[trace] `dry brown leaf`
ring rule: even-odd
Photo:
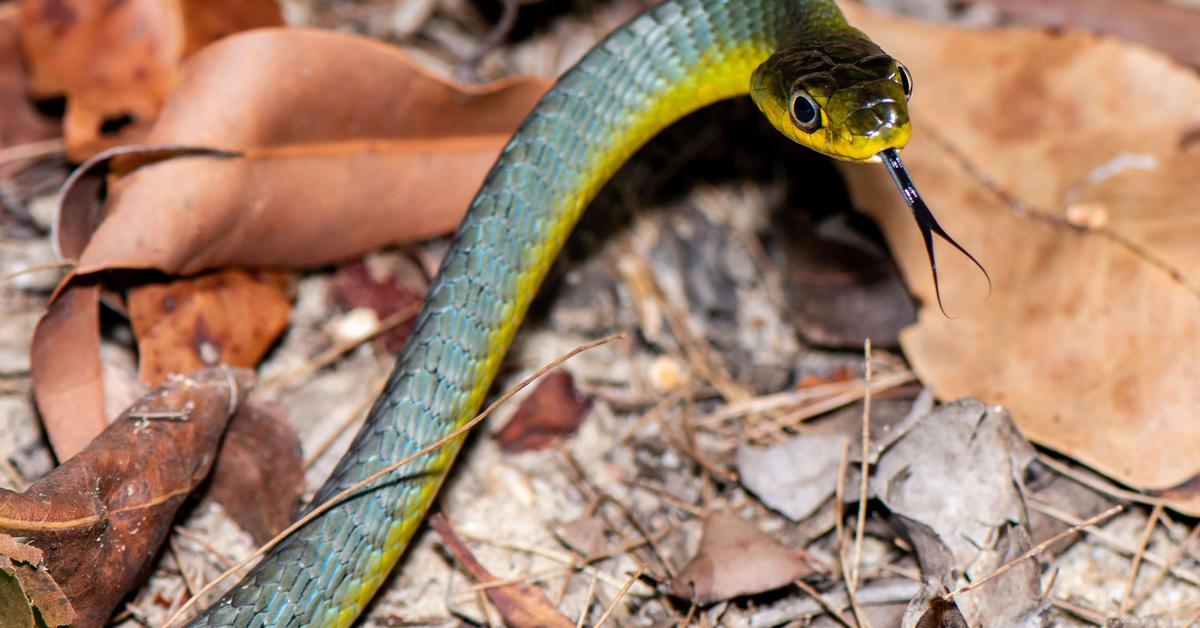
[[[119,601],[147,575],[150,563],[168,533],[176,511],[196,485],[207,476],[228,420],[249,389],[254,377],[246,370],[223,368],[206,370],[186,378],[177,378],[140,400],[80,453],[22,492],[0,491],[0,531],[30,537],[32,544],[44,551],[45,565],[77,611],[79,625],[102,625]]]
[[[304,486],[304,468],[299,434],[281,405],[248,402],[243,404],[231,421],[221,446],[206,496],[218,502],[230,516],[260,544],[267,542],[295,519]]]
[[[514,583],[488,587],[484,590],[508,626],[534,626],[548,628],[571,628],[576,624],[560,613],[539,588],[528,583]],[[430,526],[438,533],[446,547],[479,584],[495,583],[499,580],[477,561],[448,521],[440,512],[430,518]]]
[[[1200,197],[1194,193],[1200,150],[1181,146],[1200,122],[1200,78],[1162,55],[1111,39],[1071,32],[1052,34],[1031,30],[961,30],[886,17],[847,6],[855,23],[910,66],[919,83],[911,103],[917,132],[904,157],[931,206],[949,230],[987,265],[994,283],[993,295],[985,300],[983,279],[963,259],[943,254],[942,293],[955,320],[937,313],[927,262],[904,203],[881,168],[846,168],[856,202],[880,222],[915,293],[925,302],[917,325],[905,331],[901,342],[917,373],[943,397],[973,396],[1008,406],[1025,435],[1138,488],[1165,488],[1185,481],[1199,473],[1200,425],[1194,418],[1200,403],[1200,355],[1188,349],[1200,343]],[[1067,208],[1079,202],[1105,207],[1109,226],[1101,231],[1085,231],[1066,225]],[[1200,501],[1179,507],[1200,514]]]
[[[1161,50],[1186,63],[1200,66],[1200,39],[1195,34],[1200,31],[1200,11],[1168,1],[1144,0],[974,0],[998,6],[1003,12],[1028,20],[1059,28],[1066,26],[1085,28],[1111,34]]]
[[[139,346],[139,377],[145,383],[152,386],[162,385],[172,373],[185,373],[216,364],[253,368],[287,326],[291,303],[282,288],[287,276],[281,273],[261,273],[257,276],[240,270],[224,270],[193,277],[135,287],[128,291],[128,315]]]
[[[101,339],[99,322],[101,290],[98,276],[80,279],[50,302],[35,330],[30,354],[31,374],[34,392],[48,439],[60,462],[65,461],[84,449],[108,425],[105,413],[105,396],[99,350]]]
[[[93,0],[22,0],[20,7],[22,44],[31,69],[30,91],[40,98],[66,94],[68,99],[65,129],[68,155],[80,160],[109,145],[128,140],[143,133],[178,80],[179,64],[185,54],[233,31],[284,23],[275,0],[232,0],[224,3],[211,0],[127,0],[117,3],[104,3]],[[132,123],[115,133],[105,128],[123,121]]]
[[[9,535],[0,534],[0,625],[10,628],[45,626],[54,627],[71,625],[77,616],[69,600],[48,572],[43,562],[43,552],[37,548],[17,541]],[[37,612],[37,618],[33,612],[35,608]]]
[[[523,400],[506,425],[494,436],[503,450],[509,452],[531,451],[547,447],[561,439],[574,434],[582,422],[591,406],[591,400],[583,395],[575,388],[573,378],[569,371],[560,370],[546,376],[528,396]]]
[[[146,140],[156,146],[115,149],[82,166],[64,188],[54,241],[63,255],[81,261],[64,283],[34,336],[35,393],[57,455],[65,460],[103,428],[103,393],[85,377],[98,369],[98,321],[79,312],[95,308],[99,292],[88,284],[90,274],[113,269],[153,269],[172,275],[190,275],[221,267],[313,267],[352,257],[386,244],[423,239],[449,231],[459,220],[505,140],[550,83],[542,79],[519,78],[483,86],[464,86],[431,75],[398,50],[366,38],[309,30],[269,29],[227,37],[193,57]],[[124,175],[112,182],[107,199],[98,198],[115,156]],[[66,298],[73,307],[56,305]]]
[[[28,97],[28,79],[20,55],[18,24],[14,14],[0,18],[0,111],[4,112],[0,117],[0,148],[51,138],[58,134],[58,124],[39,113]]]
[[[718,511],[709,515],[706,521],[699,549],[696,554],[668,584],[671,595],[703,605],[740,596],[761,593],[783,587],[800,578],[817,573],[806,553],[787,547],[730,511]]]
[[[224,156],[165,154],[168,158],[141,166],[114,182],[102,207],[92,198],[74,193],[73,186],[88,184],[89,177],[79,177],[65,189],[56,242],[64,256],[80,258],[80,274],[108,268],[155,268],[171,274],[190,274],[222,266],[317,266],[346,259],[386,244],[418,240],[447,232],[457,224],[502,145],[550,83],[540,78],[517,78],[482,86],[465,86],[431,75],[399,50],[363,37],[298,29],[269,29],[231,36],[197,54],[185,67],[185,75],[146,139],[146,145],[195,146],[225,151]],[[129,233],[138,233],[140,246],[130,246]]]

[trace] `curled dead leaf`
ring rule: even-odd
[[[228,37],[193,56],[145,141],[153,145],[112,150],[84,165],[63,189],[54,237],[61,255],[80,259],[74,273],[64,281],[34,337],[35,393],[57,455],[67,459],[103,428],[103,392],[88,379],[97,368],[98,324],[95,315],[99,293],[92,275],[113,269],[151,269],[171,275],[190,275],[221,267],[313,267],[356,256],[385,244],[417,240],[444,233],[456,225],[505,140],[550,83],[542,79],[518,78],[482,86],[465,86],[431,75],[399,50],[363,37],[295,29],[267,29]],[[101,198],[111,171],[124,173],[107,184],[108,198]],[[152,364],[142,369],[147,375],[159,369]]]
[[[74,607],[80,625],[102,625],[119,601],[148,574],[150,563],[168,533],[176,511],[196,485],[207,476],[228,420],[248,391],[254,379],[249,371],[224,368],[204,370],[190,377],[177,378],[140,400],[80,453],[22,492],[0,491],[0,531],[30,537],[32,544],[43,552],[46,567]]]

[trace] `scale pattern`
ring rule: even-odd
[[[578,218],[598,190],[638,148],[671,122],[713,101],[747,93],[752,70],[789,38],[843,33],[855,37],[830,0],[668,0],[637,17],[594,48],[547,93],[502,152],[460,226],[385,391],[376,402],[361,432],[313,502],[319,503],[374,472],[427,446],[472,418],[478,410],[532,298]],[[281,543],[227,595],[192,622],[191,626],[344,626],[353,622],[393,567],[419,525],[462,442],[458,440],[392,474],[329,511]]]

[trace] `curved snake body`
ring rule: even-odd
[[[350,449],[315,498],[316,504],[446,435],[475,416],[534,295],[583,209],[616,170],[655,133],[689,112],[718,100],[750,93],[774,125],[796,140],[845,160],[876,161],[881,150],[898,148],[907,141],[908,123],[898,65],[847,23],[831,0],[669,0],[640,15],[598,44],[545,95],[503,150],[461,224],[389,382]],[[383,479],[322,515],[279,544],[231,591],[192,622],[192,626],[342,626],[353,623],[398,560],[421,521],[462,443],[460,438]],[[789,119],[788,91],[803,82],[820,108],[826,136],[798,132]],[[863,141],[854,124],[882,126],[894,136]]]

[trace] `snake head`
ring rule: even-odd
[[[906,103],[913,84],[906,68],[867,39],[848,38],[838,41],[800,45],[780,50],[757,68],[752,77],[751,95],[758,107],[781,133],[800,144],[839,159],[858,162],[879,162],[883,150],[905,147],[912,131]]]

